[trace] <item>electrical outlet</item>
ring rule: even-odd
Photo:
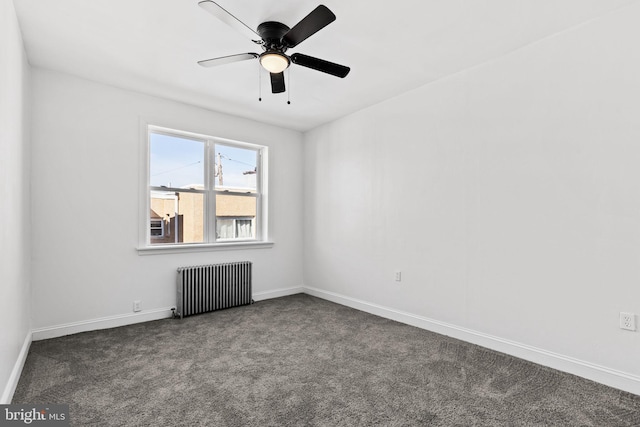
[[[400,282],[401,280],[401,271],[396,271],[395,274],[395,281]]]
[[[137,300],[133,302],[133,311],[136,312],[140,312],[141,310],[141,301]]]
[[[626,330],[635,331],[636,329],[635,314],[632,313],[620,312],[620,328]]]

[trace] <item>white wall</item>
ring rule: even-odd
[[[29,241],[30,229],[29,198],[29,121],[28,117],[29,69],[12,1],[0,0],[0,209],[2,216],[0,223],[0,300],[2,304],[2,320],[0,330],[0,404],[10,403],[30,341],[31,288],[29,263],[30,259]]]
[[[564,361],[588,368],[596,379],[599,370],[624,382],[623,386],[640,394],[640,333],[619,330],[618,315],[622,310],[640,314],[640,49],[636,48],[640,35],[640,3],[516,51],[504,57],[428,85],[308,132],[305,137],[305,284],[316,294],[385,313],[401,313],[425,320],[423,324],[468,338],[483,337],[481,342],[506,351],[529,350],[531,358],[560,367]],[[394,282],[395,270],[403,271],[401,283]]]
[[[32,167],[34,338],[40,338],[87,329],[111,325],[110,320],[126,323],[146,320],[145,313],[167,314],[163,310],[175,306],[175,286],[176,268],[182,266],[248,260],[253,262],[254,294],[271,295],[278,289],[299,288],[302,284],[302,137],[300,133],[87,81],[69,75],[33,68],[33,141]],[[269,193],[271,238],[275,243],[273,248],[173,254],[138,255],[138,235],[140,118],[150,118],[159,125],[268,146],[270,159]],[[142,300],[143,313],[131,318],[133,300]]]

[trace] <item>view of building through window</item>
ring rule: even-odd
[[[259,173],[260,147],[240,146],[209,139],[199,139],[184,136],[178,133],[151,130],[149,134],[149,243],[153,245],[208,243],[220,241],[257,239],[260,190]],[[215,212],[215,216],[208,213]]]

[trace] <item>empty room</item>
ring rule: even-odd
[[[0,425],[225,426],[307,426],[636,426],[640,425],[640,40],[640,0],[336,1],[274,0],[0,0],[0,272],[0,297],[4,310],[0,328]]]

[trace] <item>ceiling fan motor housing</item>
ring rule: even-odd
[[[284,24],[274,21],[268,21],[260,24],[257,29],[258,34],[260,35],[264,43],[263,48],[267,51],[274,51],[285,52],[287,48],[282,41],[283,36],[291,29]]]

